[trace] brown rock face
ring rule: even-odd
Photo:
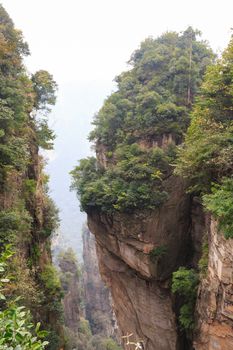
[[[84,274],[83,279],[85,299],[85,307],[86,317],[89,321],[93,334],[101,335],[104,337],[111,337],[118,338],[118,327],[116,322],[116,318],[112,308],[112,300],[111,295],[109,290],[102,280],[99,272],[98,261],[96,251],[96,245],[95,238],[87,228],[83,235],[83,247],[84,269]]]
[[[221,233],[218,232],[216,223],[212,219],[209,230],[209,259],[207,276],[203,280],[199,289],[199,293],[197,305],[197,313],[198,327],[194,345],[195,350],[228,350],[233,349],[233,273],[233,239],[226,240]]]
[[[179,349],[179,341],[177,334],[176,318],[173,309],[172,297],[170,291],[170,281],[171,273],[186,263],[190,238],[190,198],[185,194],[184,185],[179,178],[171,176],[164,184],[169,196],[168,201],[160,208],[156,210],[130,214],[120,213],[109,216],[94,211],[88,214],[88,222],[90,229],[96,236],[97,248],[101,274],[111,289],[115,312],[122,335],[133,332],[132,341],[142,340],[146,350],[172,350]],[[149,252],[159,247],[166,247],[166,253],[152,260]]]

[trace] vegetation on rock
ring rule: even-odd
[[[9,291],[11,288],[10,281],[13,276],[9,276],[7,273],[8,260],[12,257],[13,253],[9,244],[0,256],[0,301],[1,305],[0,314],[0,348],[3,350],[17,349],[26,350],[43,350],[49,342],[41,340],[46,337],[49,333],[40,330],[40,322],[35,327],[31,321],[32,318],[30,313],[24,306],[20,305],[20,298],[13,298],[9,295]]]
[[[203,202],[206,208],[212,213],[219,223],[219,227],[224,233],[226,238],[233,238],[233,232],[232,220],[233,206],[232,196],[233,192],[232,178],[233,170],[233,111],[232,107],[233,93],[233,38],[220,59],[213,65],[208,68],[201,90],[201,94],[197,100],[193,110],[191,124],[187,132],[184,145],[180,148],[177,163],[177,173],[188,179],[190,183],[190,191],[203,194]]]
[[[218,221],[218,225],[220,230],[224,233],[225,238],[233,238],[233,178],[224,178],[220,184],[215,184],[212,186],[211,193],[203,196],[203,202],[205,206],[213,215]]]
[[[197,272],[195,270],[182,267],[180,267],[179,270],[173,273],[172,284],[172,292],[177,294],[182,297],[182,305],[180,309],[179,320],[181,327],[187,331],[193,330],[194,326],[194,313],[196,298],[197,287],[199,281]]]
[[[125,211],[131,211],[137,209],[153,209],[161,205],[167,198],[167,194],[163,187],[162,180],[167,177],[172,170],[170,164],[176,156],[175,144],[180,143],[189,123],[189,113],[194,97],[197,93],[206,67],[214,56],[206,43],[197,39],[200,33],[189,28],[180,35],[174,32],[168,32],[156,39],[149,38],[144,41],[139,49],[134,52],[129,62],[132,68],[116,78],[117,90],[105,102],[94,121],[95,128],[90,135],[90,140],[94,141],[97,154],[97,160],[93,157],[81,160],[79,165],[72,172],[73,186],[80,198],[82,210],[88,211],[95,207],[104,212]]]
[[[31,323],[41,321],[42,326],[50,331],[49,338],[54,334],[58,334],[61,324],[58,312],[61,296],[59,289],[51,289],[46,278],[51,261],[50,238],[57,226],[57,211],[52,201],[49,197],[46,184],[47,178],[43,172],[44,161],[39,154],[39,148],[51,149],[54,139],[54,135],[48,124],[48,114],[50,107],[55,103],[57,86],[50,74],[43,69],[30,76],[23,64],[23,58],[29,54],[28,45],[25,43],[21,32],[15,28],[13,23],[1,4],[0,6],[0,186],[0,252],[4,251],[4,247],[10,243],[16,253],[8,263],[8,269],[16,276],[9,287],[9,297],[15,298],[22,297],[23,302],[31,311],[31,322],[27,313],[18,303],[13,303],[7,308],[2,304],[0,305],[1,315],[1,327],[9,321],[9,338],[14,329],[17,325],[21,332],[14,341],[24,338],[18,346],[11,338],[12,344],[2,341],[1,346],[14,349],[42,349],[46,345],[30,335]],[[51,341],[47,349],[55,349],[62,344],[62,335],[57,335],[56,346]]]

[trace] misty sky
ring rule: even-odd
[[[86,217],[80,214],[77,202],[74,194],[69,192],[70,178],[68,173],[72,169],[79,159],[90,154],[90,147],[87,141],[87,136],[91,127],[90,123],[94,114],[101,106],[104,100],[114,88],[113,78],[127,68],[126,63],[132,53],[139,45],[142,40],[149,36],[155,37],[168,30],[182,31],[189,25],[202,31],[204,39],[208,40],[213,49],[220,52],[228,43],[232,26],[233,0],[227,0],[216,1],[211,0],[117,0],[5,0],[1,2],[13,20],[17,28],[21,29],[30,48],[31,56],[25,61],[30,73],[40,69],[45,69],[52,73],[59,86],[58,101],[50,119],[57,136],[54,153],[50,156],[51,160],[48,167],[51,178],[51,193],[61,211],[60,215],[62,220],[61,229],[64,239],[74,246],[81,246],[80,239],[81,226]]]

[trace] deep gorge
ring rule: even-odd
[[[202,38],[200,32],[190,27],[181,32],[168,31],[155,38],[147,37],[131,55],[127,69],[115,78],[115,87],[93,119],[93,128],[88,138],[96,155],[81,159],[71,172],[71,190],[77,194],[77,203],[87,215],[87,223],[82,232],[83,258],[77,258],[76,246],[69,247],[56,237],[59,227],[59,211],[51,196],[46,166],[45,154],[53,149],[55,135],[48,117],[56,101],[58,87],[51,73],[42,69],[30,74],[25,65],[25,58],[31,54],[21,32],[17,30],[5,9],[0,4],[0,349],[5,350],[209,350],[230,350],[233,346],[233,289],[232,285],[233,209],[233,110],[232,106],[233,84],[233,38],[219,57]]]

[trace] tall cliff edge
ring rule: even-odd
[[[79,165],[73,171],[73,186],[80,198],[82,209],[87,212],[90,231],[95,234],[100,270],[103,278],[111,290],[115,312],[124,342],[125,350],[128,346],[150,350],[211,350],[231,347],[232,338],[229,332],[232,326],[231,315],[231,250],[233,231],[232,129],[232,60],[233,44],[232,40],[220,59],[211,65],[212,54],[205,42],[200,42],[192,28],[188,28],[183,34],[167,33],[156,39],[149,38],[142,43],[140,48],[134,52],[130,59],[131,69],[116,78],[118,88],[106,101],[94,120],[95,128],[89,138],[95,142],[96,156],[81,160]],[[216,224],[210,218],[211,214],[215,218]]]

